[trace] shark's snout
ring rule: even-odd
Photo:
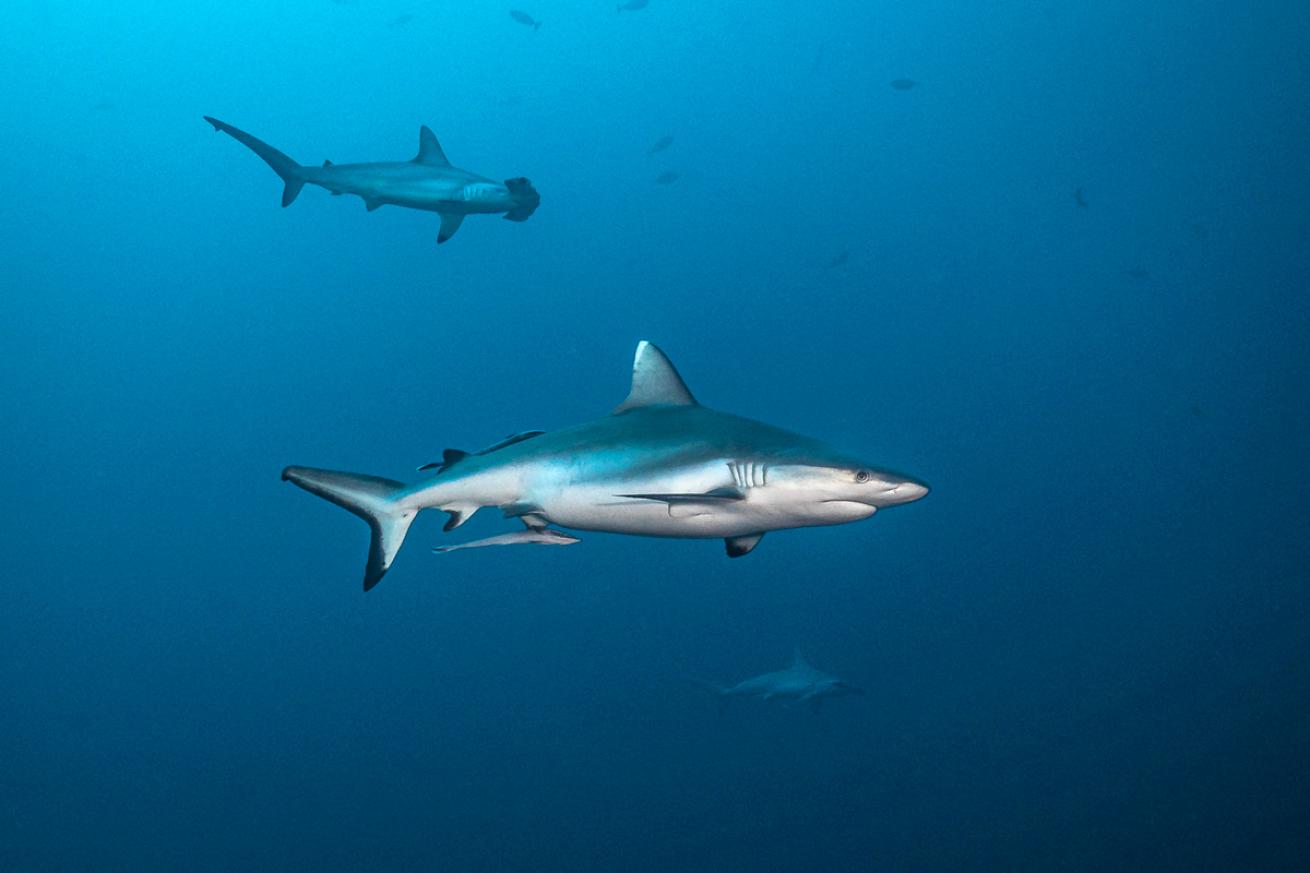
[[[895,485],[889,492],[893,504],[900,504],[912,502],[920,499],[927,495],[930,489],[926,484],[913,480],[908,479]]]

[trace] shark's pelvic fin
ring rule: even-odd
[[[541,507],[535,504],[528,502],[517,502],[515,503],[506,504],[501,507],[504,518],[519,518],[531,515],[540,517],[543,511]]]
[[[747,535],[725,538],[725,544],[728,557],[735,558],[743,556],[749,553],[758,545],[764,534],[756,533]]]
[[[651,343],[643,340],[638,344],[634,359],[631,388],[626,400],[613,411],[615,415],[631,409],[659,405],[674,405],[695,406],[696,401],[672,363],[660,349]]]
[[[438,139],[428,126],[424,125],[420,127],[419,140],[419,150],[413,162],[442,167],[450,167],[451,165],[440,145]]]
[[[440,213],[441,217],[441,223],[438,235],[438,244],[444,243],[454,236],[459,229],[465,217],[462,213]]]
[[[304,168],[288,156],[264,142],[241,130],[212,117],[204,116],[204,120],[211,124],[215,130],[226,133],[250,149],[270,166],[283,180],[285,185],[281,203],[283,207],[290,205],[296,198],[305,184]]]
[[[365,592],[374,587],[388,570],[402,544],[417,511],[398,509],[397,503],[405,488],[402,483],[378,477],[302,467],[292,466],[284,469],[281,478],[344,508],[366,521],[373,532],[363,583]]]

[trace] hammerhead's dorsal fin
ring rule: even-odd
[[[660,405],[696,406],[697,403],[672,363],[658,347],[644,340],[638,344],[634,358],[631,388],[626,400],[614,410],[614,415],[636,408]]]
[[[420,127],[419,144],[419,152],[412,162],[426,164],[434,166],[447,167],[451,166],[442,149],[434,133],[425,125]]]

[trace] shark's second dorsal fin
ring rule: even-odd
[[[644,340],[638,344],[634,360],[631,388],[626,400],[613,411],[617,414],[636,408],[660,405],[696,406],[697,403],[672,363],[658,347]]]
[[[442,149],[434,133],[425,125],[420,127],[419,144],[419,151],[413,162],[436,166],[447,167],[451,166]]]

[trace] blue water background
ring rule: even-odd
[[[1310,195],[1306,129],[1310,8],[1303,3],[699,3],[659,0],[631,15],[609,3],[521,2],[544,24],[534,33],[495,3],[110,3],[13,3],[0,34],[2,249],[0,412],[0,867],[7,870],[925,870],[1288,869],[1305,859],[1310,678],[1307,656]],[[558,427],[604,413],[623,397],[637,340],[660,343],[703,403],[809,433],[930,482],[930,497],[856,525],[770,534],[750,557],[729,562],[720,543],[584,535],[580,546],[431,555],[430,545],[506,529],[491,511],[450,536],[424,515],[385,582],[365,596],[359,588],[367,533],[358,520],[279,481],[289,462],[405,478],[447,446],[476,448],[515,430]],[[526,224],[476,216],[438,250],[436,216],[307,191],[281,210],[281,183],[254,155],[201,121],[205,113],[247,129],[303,162],[408,159],[426,122],[456,164],[496,178],[529,176],[543,203]],[[793,649],[870,691],[812,713],[746,702],[722,714],[686,677],[733,680],[783,666]]]

